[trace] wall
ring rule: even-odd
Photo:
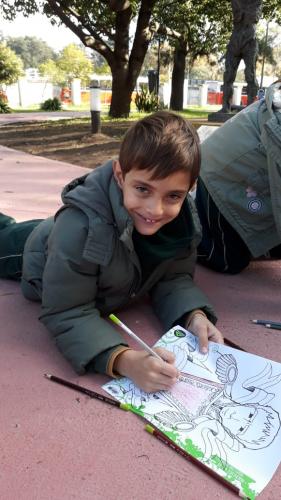
[[[11,108],[20,106],[25,107],[35,104],[39,104],[49,98],[52,98],[59,95],[59,88],[48,82],[41,80],[30,80],[26,78],[22,78],[16,83],[11,85],[7,85],[5,90],[8,100],[9,105]]]

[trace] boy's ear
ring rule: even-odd
[[[121,168],[120,162],[118,160],[114,160],[116,161],[113,161],[113,171],[114,177],[119,187],[122,189],[123,183],[123,174]]]

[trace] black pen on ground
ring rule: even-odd
[[[258,325],[262,325],[267,327],[269,328],[273,328],[273,326],[277,327],[277,329],[281,328],[281,322],[272,321],[270,320],[252,319],[251,322]],[[269,325],[271,326],[266,326]]]
[[[132,338],[147,352],[154,357],[162,361],[165,361],[160,355],[151,348],[139,337],[131,330],[121,321],[113,314],[110,314],[109,317],[114,323],[120,327]],[[184,376],[179,375],[177,380],[181,381],[184,380]]]
[[[281,330],[281,324],[268,323],[264,325],[266,326],[265,327],[269,329]]]

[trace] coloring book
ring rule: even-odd
[[[140,415],[163,432],[179,446],[239,488],[244,495],[252,500],[258,495],[270,480],[280,462],[281,456],[281,436],[280,425],[281,403],[281,364],[264,358],[223,345],[210,342],[208,354],[200,354],[197,338],[191,333],[179,326],[170,329],[155,345],[171,351],[176,355],[176,366],[182,373],[182,377],[169,392],[146,393],[138,388],[132,381],[126,378],[117,379],[106,384],[102,387],[119,401],[129,404],[132,411]]]

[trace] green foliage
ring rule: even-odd
[[[68,78],[64,71],[61,70],[57,63],[57,61],[51,60],[47,60],[47,61],[39,65],[39,69],[40,75],[47,77],[49,81],[56,85],[66,86]]]
[[[15,53],[8,47],[7,47],[5,43],[0,43],[0,83],[4,83],[9,84],[16,82],[22,74],[22,69],[23,69],[21,60],[17,57]]]
[[[74,44],[70,44],[61,51],[57,61],[57,65],[60,70],[66,74],[68,82],[72,81],[75,78],[80,78],[83,84],[89,83],[90,76],[93,72],[93,67],[92,63],[86,55],[84,50]]]
[[[39,66],[40,75],[47,76],[52,83],[60,85],[69,85],[74,78],[81,78],[82,84],[86,85],[89,82],[90,76],[93,72],[92,62],[87,57],[83,49],[74,44],[68,44],[59,54],[56,61],[53,60],[49,60]]]
[[[44,41],[35,37],[26,36],[24,37],[8,37],[6,40],[7,46],[11,48],[21,59],[25,68],[38,68],[39,65],[43,63],[49,59],[55,59],[56,55],[52,48]]]
[[[58,111],[62,109],[62,105],[60,100],[59,99],[55,97],[54,99],[50,98],[46,100],[41,104],[40,108],[45,111]]]
[[[11,113],[11,110],[8,105],[7,102],[0,97],[0,114],[9,113]]]
[[[140,92],[137,93],[135,99],[135,104],[139,112],[151,112],[155,111],[159,109],[159,97],[154,92],[150,93],[147,87],[142,86]]]
[[[191,66],[197,56],[224,51],[232,26],[231,5],[229,0],[188,0],[184,1],[176,0],[112,0],[108,1],[90,0],[57,1],[49,0],[1,0],[1,7],[4,18],[13,20],[19,11],[27,15],[41,10],[55,23],[63,23],[76,34],[84,45],[96,51],[104,57],[112,71],[113,81],[113,92],[111,104],[111,114],[115,117],[128,114],[130,104],[124,100],[121,104],[119,96],[120,85],[126,85],[127,94],[129,98],[140,73],[144,58],[156,29],[156,23],[180,33],[188,48],[189,65]],[[263,0],[263,14],[265,18],[278,19],[281,23],[281,7],[280,0]],[[130,37],[130,29],[134,23],[134,36]]]

